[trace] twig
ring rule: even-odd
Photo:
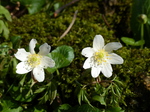
[[[79,10],[76,10],[73,17],[72,21],[66,31],[62,34],[57,42],[58,42],[69,32],[75,21],[78,11]]]
[[[107,26],[111,29],[112,29],[106,19],[104,15],[102,13],[102,17]]]
[[[61,7],[54,12],[54,16],[55,18],[58,14],[59,13],[66,7],[69,7],[67,6],[71,5],[76,2],[80,0],[72,0],[72,1],[65,5]]]

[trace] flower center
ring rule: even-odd
[[[108,56],[108,54],[105,50],[101,49],[103,50],[98,50],[98,51],[94,53],[94,62],[98,65],[99,65],[103,62],[106,62],[106,56]]]
[[[38,54],[32,54],[28,56],[28,58],[27,62],[29,65],[30,66],[33,68],[34,68],[40,64],[41,62],[41,60],[42,56]]]

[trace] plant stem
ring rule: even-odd
[[[141,24],[141,40],[144,40],[144,24]],[[143,45],[141,45],[141,49],[143,49]]]

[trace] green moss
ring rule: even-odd
[[[25,15],[18,19],[14,19],[12,23],[10,23],[10,35],[13,36],[20,35],[22,38],[22,47],[27,46],[31,38],[36,38],[40,44],[46,42],[51,45],[53,50],[60,45],[69,45],[73,47],[75,55],[74,61],[67,67],[59,69],[60,75],[58,76],[54,72],[54,77],[57,81],[58,87],[58,92],[62,93],[62,96],[60,96],[64,102],[69,102],[72,104],[72,96],[74,93],[74,89],[79,85],[75,82],[78,81],[83,84],[89,83],[94,80],[91,76],[90,70],[84,70],[83,65],[85,58],[81,54],[81,50],[86,47],[92,46],[92,42],[95,35],[99,34],[103,35],[104,39],[105,39],[106,43],[120,40],[114,36],[114,32],[116,32],[116,29],[123,28],[117,31],[121,34],[123,29],[127,30],[128,26],[125,21],[130,19],[126,15],[130,13],[128,9],[130,6],[130,0],[127,1],[123,0],[119,2],[115,6],[116,11],[112,16],[107,14],[106,18],[111,27],[107,26],[102,16],[101,9],[101,1],[96,1],[84,0],[86,1],[81,1],[77,3],[71,7],[67,7],[64,11],[61,12],[57,18],[50,17],[46,13],[42,13],[33,15]],[[113,65],[113,74],[118,76],[120,80],[124,82],[124,90],[123,95],[125,95],[125,99],[128,107],[122,107],[131,109],[131,110],[135,108],[140,109],[135,105],[138,103],[140,107],[149,108],[144,106],[146,102],[139,100],[141,98],[145,98],[142,94],[149,91],[148,86],[145,82],[145,77],[147,78],[150,72],[150,58],[149,60],[150,53],[150,49],[147,48],[143,49],[133,49],[124,47],[116,51],[117,54],[123,57],[124,61],[123,65]],[[77,17],[73,26],[67,35],[63,39],[58,42],[59,38],[65,31],[68,27],[72,20],[73,15],[76,9],[78,12]],[[138,102],[131,106],[129,106],[133,101]],[[140,90],[142,86],[143,91],[137,91],[137,87]],[[144,75],[144,78],[140,77]],[[123,34],[125,34],[126,30]],[[125,2],[125,4],[122,3]]]

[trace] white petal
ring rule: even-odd
[[[25,62],[20,62],[16,67],[17,71],[16,69],[16,73],[20,74],[24,74],[29,72],[33,69],[32,68],[28,66]]]
[[[42,55],[46,55],[50,52],[51,46],[46,43],[42,45],[39,47],[39,53],[38,54]]]
[[[118,55],[114,53],[110,53],[112,54],[109,54],[108,59],[109,63],[112,64],[122,64],[124,62],[123,58]]]
[[[53,67],[55,66],[55,64],[54,60],[46,56],[43,56],[41,60],[41,64],[40,65],[42,68]]]
[[[94,50],[94,49],[90,47],[87,47],[83,49],[81,53],[82,55],[86,57],[90,57],[93,56]]]
[[[36,81],[37,80],[39,82],[43,82],[45,78],[45,74],[43,68],[39,67],[37,67],[33,69],[33,75]]]
[[[102,72],[104,76],[108,78],[112,76],[112,68],[110,63],[103,63],[103,65]]]
[[[112,42],[107,44],[106,44],[104,48],[106,50],[104,51],[111,52],[112,50],[116,50],[122,47],[122,44],[119,42]]]
[[[17,53],[13,55],[19,60],[22,61],[26,61],[28,56],[29,54],[30,56],[30,53],[25,51],[25,49],[21,48],[23,49],[18,49]]]
[[[87,58],[84,63],[83,66],[84,70],[85,69],[91,68],[92,65],[91,58]]]
[[[32,54],[36,54],[35,53],[34,49],[37,42],[37,40],[36,39],[32,39],[29,44],[29,50]]]
[[[93,46],[94,50],[97,50],[95,51],[102,49],[104,46],[104,40],[102,36],[100,35],[96,35],[93,41]]]
[[[91,74],[93,78],[94,78],[98,77],[102,68],[97,66],[98,67],[93,66],[91,70]]]

